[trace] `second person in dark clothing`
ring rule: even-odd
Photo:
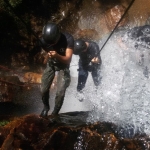
[[[74,43],[74,53],[75,55],[79,55],[79,61],[78,78],[77,91],[81,92],[85,86],[88,76],[88,75],[90,71],[95,85],[97,87],[99,85],[100,81],[100,67],[102,62],[101,61],[100,52],[98,44],[92,41],[85,41],[81,39],[76,39]]]
[[[74,44],[74,40],[73,36],[68,33],[61,33],[59,30],[58,26],[54,23],[51,22],[46,24],[43,28],[41,41],[43,49],[47,51],[49,58],[46,69],[44,71],[41,81],[41,85],[42,101],[44,105],[44,107],[41,113],[41,116],[44,117],[48,115],[48,112],[50,108],[49,103],[49,91],[53,80],[55,76],[55,72],[58,71],[57,84],[57,90],[55,100],[55,106],[52,115],[57,115],[59,112],[62,106],[64,99],[66,90],[70,83],[70,73],[69,68],[73,52]]]

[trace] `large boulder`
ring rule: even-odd
[[[123,15],[126,10],[127,9],[123,6],[121,5],[117,5],[112,8],[106,11],[105,16],[106,23],[109,30],[110,31],[114,29],[114,28],[120,20],[121,19]],[[127,17],[124,17],[118,26],[119,27],[124,26],[126,25],[128,21]]]
[[[57,116],[48,116],[47,118],[43,118],[37,115],[32,114],[21,117],[15,119],[5,126],[0,128],[0,146],[2,150],[20,149],[27,150],[71,150],[75,149],[98,150],[107,150],[105,149],[114,150],[123,150],[121,149],[130,150],[144,150],[148,149],[149,145],[149,140],[148,136],[144,135],[140,135],[136,136],[131,139],[119,136],[117,129],[118,129],[116,125],[112,123],[107,122],[103,122],[87,123],[86,120],[89,112],[67,112],[69,113],[60,114]]]

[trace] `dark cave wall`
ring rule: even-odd
[[[80,37],[94,40],[101,39],[105,35],[111,32],[114,26],[116,20],[110,19],[110,10],[114,8],[118,5],[120,8],[122,14],[132,0],[96,0],[98,1],[90,0],[44,0],[36,0],[38,1],[30,0],[18,0],[8,1],[9,5],[6,0],[0,0],[0,23],[0,31],[1,35],[0,40],[0,63],[12,66],[12,55],[16,55],[16,53],[25,53],[29,57],[29,61],[27,61],[27,65],[35,62],[32,61],[36,52],[32,51],[38,51],[41,49],[36,47],[37,39],[41,36],[41,32],[44,24],[48,21],[53,21],[59,24],[62,31],[66,31],[72,34],[76,38]],[[144,20],[140,19],[138,25],[143,25],[148,19],[149,14],[150,14],[147,2],[142,1],[143,7],[141,8],[139,4],[141,0],[137,0],[134,5],[129,11],[128,20],[130,22],[134,21],[137,22],[137,16],[143,16]],[[126,21],[123,25],[129,24]],[[96,20],[92,20],[93,17]],[[10,3],[12,7],[10,7]],[[17,64],[21,64],[20,62]]]

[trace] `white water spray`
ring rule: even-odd
[[[97,91],[97,94],[93,94],[94,91],[91,90],[91,87],[88,87],[85,97],[92,103],[93,110],[88,119],[88,121],[109,121],[125,127],[125,126],[130,124],[134,128],[134,132],[140,131],[150,134],[150,116],[149,118],[150,110],[150,81],[149,77],[150,61],[150,50],[142,47],[136,48],[134,46],[136,42],[129,40],[125,34],[118,33],[110,39],[105,47],[101,52],[102,62],[101,74],[102,76],[102,81]]]

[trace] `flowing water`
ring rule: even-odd
[[[129,11],[129,19],[131,22],[123,29],[113,34],[113,35],[107,43],[101,52],[102,61],[101,72],[101,76],[102,78],[100,86],[96,89],[95,89],[91,76],[89,75],[84,92],[84,102],[88,103],[88,109],[92,111],[88,117],[87,122],[103,121],[107,121],[112,122],[123,128],[123,130],[118,130],[122,136],[133,137],[137,133],[143,133],[150,134],[150,106],[150,75],[149,77],[150,69],[150,48],[144,44],[139,41],[139,45],[140,46],[136,47],[137,40],[136,42],[135,39],[131,39],[128,34],[129,28],[132,28],[134,26],[139,26],[145,24],[145,19],[148,14],[149,10],[147,3],[147,1],[143,1],[143,5],[139,5],[140,1],[136,1],[132,7]],[[101,30],[92,22],[98,22],[97,18],[93,16],[93,20],[90,15],[85,17],[80,16],[80,20],[79,24],[78,24],[80,28],[93,28],[101,33]],[[107,39],[107,34],[106,37],[98,42],[100,48]],[[77,76],[75,73],[77,68],[72,67],[70,72],[73,72],[73,76]],[[73,64],[77,64],[78,60],[73,59]],[[76,92],[72,94],[76,97]]]
[[[150,61],[150,49],[140,46],[137,48],[135,48],[135,41],[130,39],[127,35],[125,30],[114,34],[108,42],[107,44],[101,52],[102,61],[101,74],[102,78],[101,83],[97,90],[95,89],[93,84],[91,84],[92,80],[88,81],[89,83],[85,89],[85,99],[89,101],[91,105],[92,112],[89,116],[87,121],[108,121],[113,122],[123,127],[128,132],[132,132],[132,137],[135,133],[140,132],[150,134],[150,116],[149,118],[150,110],[150,90],[149,73],[150,65],[149,67]],[[98,46],[102,46],[102,41],[100,41]],[[125,133],[129,136],[130,133]]]

